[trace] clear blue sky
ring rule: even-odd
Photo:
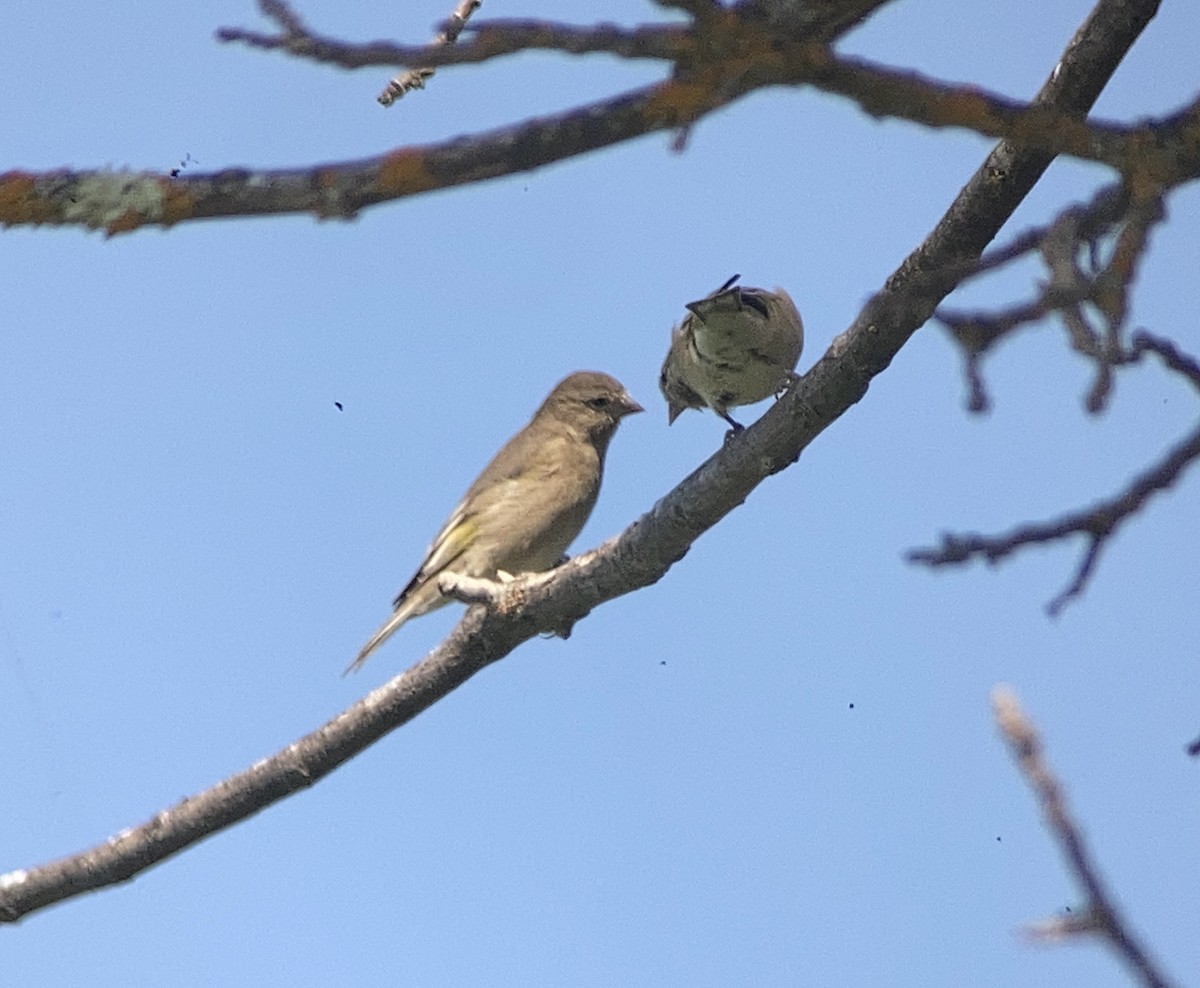
[[[901,559],[946,529],[998,530],[1106,496],[1193,425],[1195,396],[1155,367],[1123,374],[1106,416],[1081,412],[1090,374],[1054,326],[1021,335],[986,364],[994,412],[967,416],[959,356],[938,328],[924,328],[854,409],[691,551],[656,587],[599,608],[567,641],[535,640],[320,784],[120,887],[56,907],[0,932],[7,982],[22,985],[1010,985],[1129,984],[1115,959],[1095,945],[1033,949],[1013,931],[1079,899],[989,717],[988,690],[1011,682],[1042,729],[1106,876],[1168,970],[1180,978],[1200,971],[1197,764],[1181,749],[1200,729],[1196,525],[1200,475],[1190,475],[1115,539],[1085,597],[1052,622],[1042,607],[1072,577],[1079,546],[1035,550],[1000,568],[930,574]],[[729,275],[791,290],[808,324],[807,368],[939,216],[991,145],[978,137],[871,120],[844,101],[809,91],[769,91],[703,121],[680,156],[663,134],[527,175],[374,209],[352,224],[297,218],[202,223],[108,240],[68,229],[0,233],[0,872],[78,851],[279,749],[422,656],[457,619],[454,607],[407,625],[356,678],[339,678],[467,484],[561,376],[580,367],[613,372],[648,409],[615,438],[601,500],[576,550],[614,535],[715,450],[725,427],[691,412],[669,429],[655,381],[672,322]],[[214,42],[218,25],[262,25],[250,0],[169,6],[121,1],[0,7],[2,168],[99,167],[277,167],[361,157],[548,112],[658,77],[658,67],[542,55],[449,72],[387,112],[373,101],[387,72],[346,73]],[[1091,4],[1069,0],[894,2],[845,49],[1026,98],[1038,88]],[[1195,94],[1200,8],[1169,1],[1101,99],[1100,115],[1125,119],[1172,110]],[[1136,289],[1134,321],[1200,351],[1195,270],[1200,198],[1195,189],[1173,197]],[[450,4],[308,1],[297,8],[318,31],[423,42]],[[1006,232],[1045,220],[1107,179],[1102,169],[1057,163]],[[649,3],[488,2],[481,14],[635,22],[660,16]],[[976,288],[963,303],[996,305],[1028,296],[1038,272],[1031,264]]]

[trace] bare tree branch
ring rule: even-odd
[[[316,781],[535,635],[568,628],[600,604],[656,582],[685,555],[693,541],[741,504],[765,478],[790,466],[813,439],[864,396],[872,378],[881,373],[954,285],[952,280],[931,280],[927,272],[969,268],[1047,167],[1050,156],[1001,144],[991,153],[932,232],[809,372],[789,389],[759,421],[736,436],[617,537],[546,574],[518,579],[486,593],[494,607],[472,606],[447,639],[413,667],[279,753],[78,855],[0,876],[0,921],[12,922],[54,902],[120,882]],[[1079,115],[1085,113],[1158,6],[1154,0],[1100,0],[1038,97]]]
[[[0,224],[5,226],[55,224],[105,230],[109,235],[206,218],[310,213],[320,218],[352,218],[362,209],[396,199],[513,174],[661,130],[676,130],[689,126],[714,109],[730,103],[763,84],[751,59],[741,72],[704,74],[674,79],[563,113],[440,144],[401,148],[378,157],[301,169],[253,171],[236,168],[214,173],[163,175],[149,172],[60,170],[44,173],[12,171],[0,175]]]
[[[1061,939],[1083,933],[1098,933],[1105,936],[1147,988],[1168,988],[1169,983],[1129,929],[1104,885],[1086,847],[1083,837],[1068,808],[1062,787],[1045,762],[1041,739],[1021,708],[1017,697],[1010,687],[998,686],[992,691],[992,702],[997,723],[1023,774],[1038,798],[1051,832],[1057,840],[1071,870],[1088,898],[1083,913],[1041,922],[1028,931],[1038,939]]]
[[[974,87],[955,86],[911,72],[896,70],[866,60],[836,56],[824,41],[789,35],[738,8],[720,10],[690,26],[650,25],[628,30],[608,24],[587,28],[538,21],[496,22],[475,27],[476,40],[465,45],[413,48],[377,42],[359,46],[289,29],[275,37],[229,28],[218,30],[220,40],[244,42],[350,68],[376,64],[460,65],[534,48],[576,54],[603,52],[629,57],[669,59],[681,71],[702,65],[731,76],[739,73],[739,61],[752,60],[758,80],[754,88],[767,85],[807,85],[852,99],[869,115],[904,119],[934,128],[954,127],[1059,154],[1105,163],[1125,174],[1151,177],[1160,189],[1200,176],[1200,99],[1166,117],[1129,126],[1108,122],[1087,122],[1046,103],[1031,105]]]
[[[965,363],[964,371],[969,391],[967,409],[973,413],[981,413],[988,410],[990,406],[980,366],[982,356],[1001,340],[1019,328],[1039,321],[1049,314],[1072,309],[1079,319],[1078,306],[1091,298],[1092,292],[1089,287],[1063,288],[1047,285],[1039,298],[1004,310],[969,313],[939,310],[934,317],[946,327],[964,351]]]
[[[218,28],[216,38],[223,42],[238,42],[264,50],[279,50],[296,56],[349,69],[383,65],[438,66],[477,63],[526,50],[548,50],[571,54],[603,53],[629,58],[644,58],[675,62],[694,57],[699,48],[722,44],[722,38],[743,23],[752,25],[759,34],[765,18],[774,37],[785,30],[788,40],[827,43],[841,36],[889,0],[840,0],[824,3],[805,2],[806,18],[782,26],[747,3],[729,9],[707,0],[681,0],[701,11],[691,27],[670,23],[645,24],[628,29],[608,22],[585,27],[536,19],[499,19],[467,25],[466,18],[453,17],[446,27],[473,34],[471,41],[452,47],[437,38],[427,46],[408,46],[379,41],[359,45],[311,31],[281,0],[264,0],[259,6],[282,30],[272,34],[234,27]]]
[[[1101,552],[1123,524],[1145,506],[1152,496],[1171,487],[1186,468],[1200,458],[1200,430],[1199,426],[1172,448],[1150,469],[1136,476],[1117,494],[1088,508],[1069,513],[1054,521],[1020,526],[1006,533],[995,536],[944,534],[940,547],[911,550],[906,557],[909,561],[935,567],[962,564],[980,556],[993,565],[1025,546],[1047,543],[1082,534],[1088,542],[1072,582],[1046,605],[1048,613],[1056,617],[1065,605],[1081,594],[1094,570]],[[1134,335],[1132,349],[1120,358],[1120,363],[1137,363],[1148,351],[1156,354],[1168,368],[1181,375],[1200,392],[1200,363],[1179,351],[1171,342],[1142,331]]]
[[[786,52],[787,64],[780,72],[782,83],[794,85],[807,83],[824,91],[850,97],[870,116],[903,119],[933,128],[964,128],[986,136],[1002,138],[1014,144],[1107,164],[1125,175],[1153,175],[1163,188],[1195,179],[1200,173],[1200,150],[1195,146],[1200,132],[1200,100],[1193,101],[1167,117],[1130,126],[1098,121],[1087,122],[1047,104],[1027,104],[972,87],[956,87],[914,73],[890,69],[861,59],[841,58],[807,43],[802,51]]]
[[[608,24],[580,27],[531,19],[494,19],[472,27],[470,41],[454,53],[463,62],[482,62],[494,57],[529,50],[555,51],[571,55],[606,54],[629,59],[642,59],[674,62],[686,59],[695,48],[687,26],[649,24],[628,28]]]
[[[966,89],[956,89],[856,60],[839,58],[821,43],[789,41],[762,24],[724,12],[720,29],[684,28],[697,54],[680,62],[671,80],[560,114],[440,144],[401,148],[379,157],[296,170],[254,171],[232,169],[217,173],[168,176],[104,170],[0,173],[0,225],[65,224],[104,229],[110,234],[204,218],[309,212],[319,217],[349,218],[361,209],[384,201],[516,173],[662,129],[682,132],[711,111],[765,85],[807,83],[858,99],[868,112],[901,116],[933,126],[966,126],[1038,151],[1036,159],[1064,152],[1129,170],[1131,184],[1148,181],[1161,190],[1200,174],[1200,103],[1165,121],[1128,128],[1084,123],[1079,114],[1042,99],[1028,106]],[[470,50],[470,45],[417,50],[419,63],[435,64]],[[1134,0],[1126,0],[1128,20],[1141,15]],[[1085,36],[1072,42],[1085,48],[1091,41]]]
[[[1128,360],[1122,339],[1127,307],[1126,299],[1136,263],[1146,248],[1148,229],[1165,216],[1160,196],[1152,196],[1148,202],[1135,202],[1125,186],[1103,188],[1089,205],[1067,208],[1050,226],[1026,232],[1005,250],[988,256],[989,266],[994,268],[996,259],[1010,259],[1038,248],[1052,276],[1036,299],[999,311],[964,313],[941,309],[934,314],[964,350],[969,391],[968,409],[973,412],[986,411],[988,403],[980,368],[981,358],[999,342],[1019,328],[1039,321],[1055,311],[1061,315],[1073,348],[1096,365],[1097,378],[1086,402],[1089,413],[1101,412],[1111,391],[1113,369]],[[1114,227],[1120,228],[1109,264],[1099,264],[1100,242]],[[1107,321],[1103,331],[1095,328],[1083,305],[1090,302]],[[1078,260],[1086,249],[1091,268],[1085,272]]]
[[[226,26],[217,30],[216,37],[226,43],[239,42],[258,49],[283,52],[292,56],[350,69],[401,64],[439,66],[475,64],[524,51],[555,51],[567,54],[608,54],[626,58],[675,61],[691,54],[696,49],[690,27],[676,24],[650,24],[629,28],[607,23],[590,26],[579,26],[536,19],[495,19],[466,27],[470,39],[452,48],[437,42],[425,46],[408,46],[379,41],[356,45],[306,30],[300,35],[286,30],[273,34]]]
[[[321,218],[352,218],[363,208],[386,201],[517,173],[656,131],[677,129],[748,91],[730,86],[721,98],[712,94],[710,80],[669,81],[560,114],[432,146],[401,148],[379,157],[301,169],[251,171],[240,169],[168,177],[151,173],[101,171],[32,173],[16,171],[0,174],[0,225],[70,224],[117,234],[149,226],[170,226],[182,221],[221,217],[311,213]]]

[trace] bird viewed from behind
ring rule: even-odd
[[[419,569],[393,602],[394,613],[367,642],[345,673],[354,671],[407,620],[443,606],[452,600],[440,591],[437,580],[444,573],[494,580],[553,568],[582,529],[598,498],[607,447],[622,418],[644,410],[618,381],[605,373],[582,371],[569,375],[551,391],[528,424],[507,442],[477,478],[434,539]]]
[[[721,287],[703,299],[686,304],[690,314],[672,332],[672,340],[660,374],[660,389],[668,404],[669,424],[686,408],[710,408],[739,432],[743,427],[728,414],[731,407],[755,403],[780,391],[797,377],[794,370],[803,348],[803,322],[787,291],[735,286],[739,276],[735,275]]]

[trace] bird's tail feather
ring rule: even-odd
[[[381,645],[411,616],[403,610],[397,610],[375,633],[362,648],[356,658],[347,667],[341,675],[345,676],[357,671],[366,661],[377,648]]]
[[[441,607],[450,602],[450,598],[442,596],[438,589],[436,575],[409,586],[398,600],[395,611],[367,642],[356,657],[343,672],[343,676],[357,671],[375,651],[395,633],[410,618],[419,616]]]

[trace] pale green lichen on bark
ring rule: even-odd
[[[101,171],[81,177],[73,183],[68,200],[63,207],[63,219],[69,223],[81,223],[93,228],[106,228],[131,211],[146,220],[160,220],[164,211],[164,190],[158,176],[151,173],[138,173],[127,171]]]

